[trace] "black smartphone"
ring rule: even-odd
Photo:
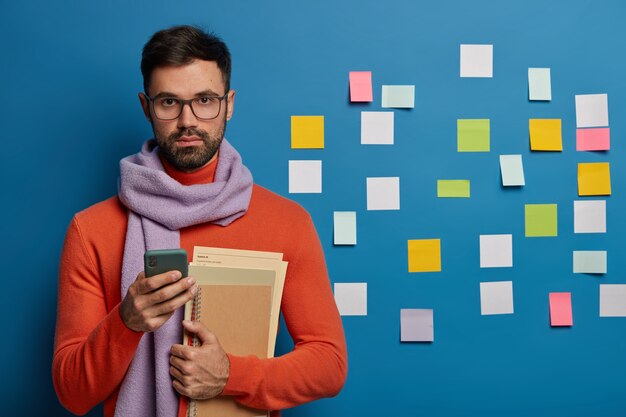
[[[162,250],[150,250],[145,252],[144,257],[144,266],[145,276],[149,277],[170,271],[176,270],[180,271],[183,277],[187,277],[188,273],[188,256],[186,250],[182,249],[166,249]]]

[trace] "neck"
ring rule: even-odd
[[[211,160],[201,167],[191,170],[182,170],[169,163],[163,156],[159,154],[159,157],[166,173],[171,177],[183,185],[206,184],[214,182],[215,174],[218,162],[218,152],[211,159]]]

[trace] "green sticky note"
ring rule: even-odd
[[[607,273],[607,251],[573,251],[573,272],[576,273],[603,274]]]
[[[557,204],[525,204],[525,237],[544,237],[557,236]]]
[[[502,186],[525,186],[525,181],[522,160],[522,155],[500,155],[500,163],[502,182]]]
[[[415,85],[382,85],[382,108],[414,108],[414,97]]]
[[[533,101],[534,100],[551,101],[551,85],[550,68],[529,68],[528,71],[529,95],[529,100]]]
[[[457,119],[457,148],[458,152],[490,152],[490,119]]]
[[[334,211],[334,245],[356,245],[356,212],[346,212]]]
[[[437,197],[442,198],[470,198],[470,180],[437,180]]]

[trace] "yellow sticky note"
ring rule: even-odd
[[[292,149],[324,149],[324,116],[291,116],[291,145]]]
[[[421,240],[408,240],[408,262],[409,272],[441,272],[441,260],[440,239],[423,239]]]
[[[536,151],[562,151],[562,136],[561,119],[529,119],[530,143],[531,150]]]
[[[610,166],[608,162],[602,163],[578,163],[578,192],[579,196],[611,195]]]

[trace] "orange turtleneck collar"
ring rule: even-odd
[[[202,167],[192,172],[185,172],[178,169],[172,165],[160,155],[158,155],[164,167],[166,173],[183,185],[206,184],[214,182],[215,174],[218,162],[219,154],[213,161]]]

